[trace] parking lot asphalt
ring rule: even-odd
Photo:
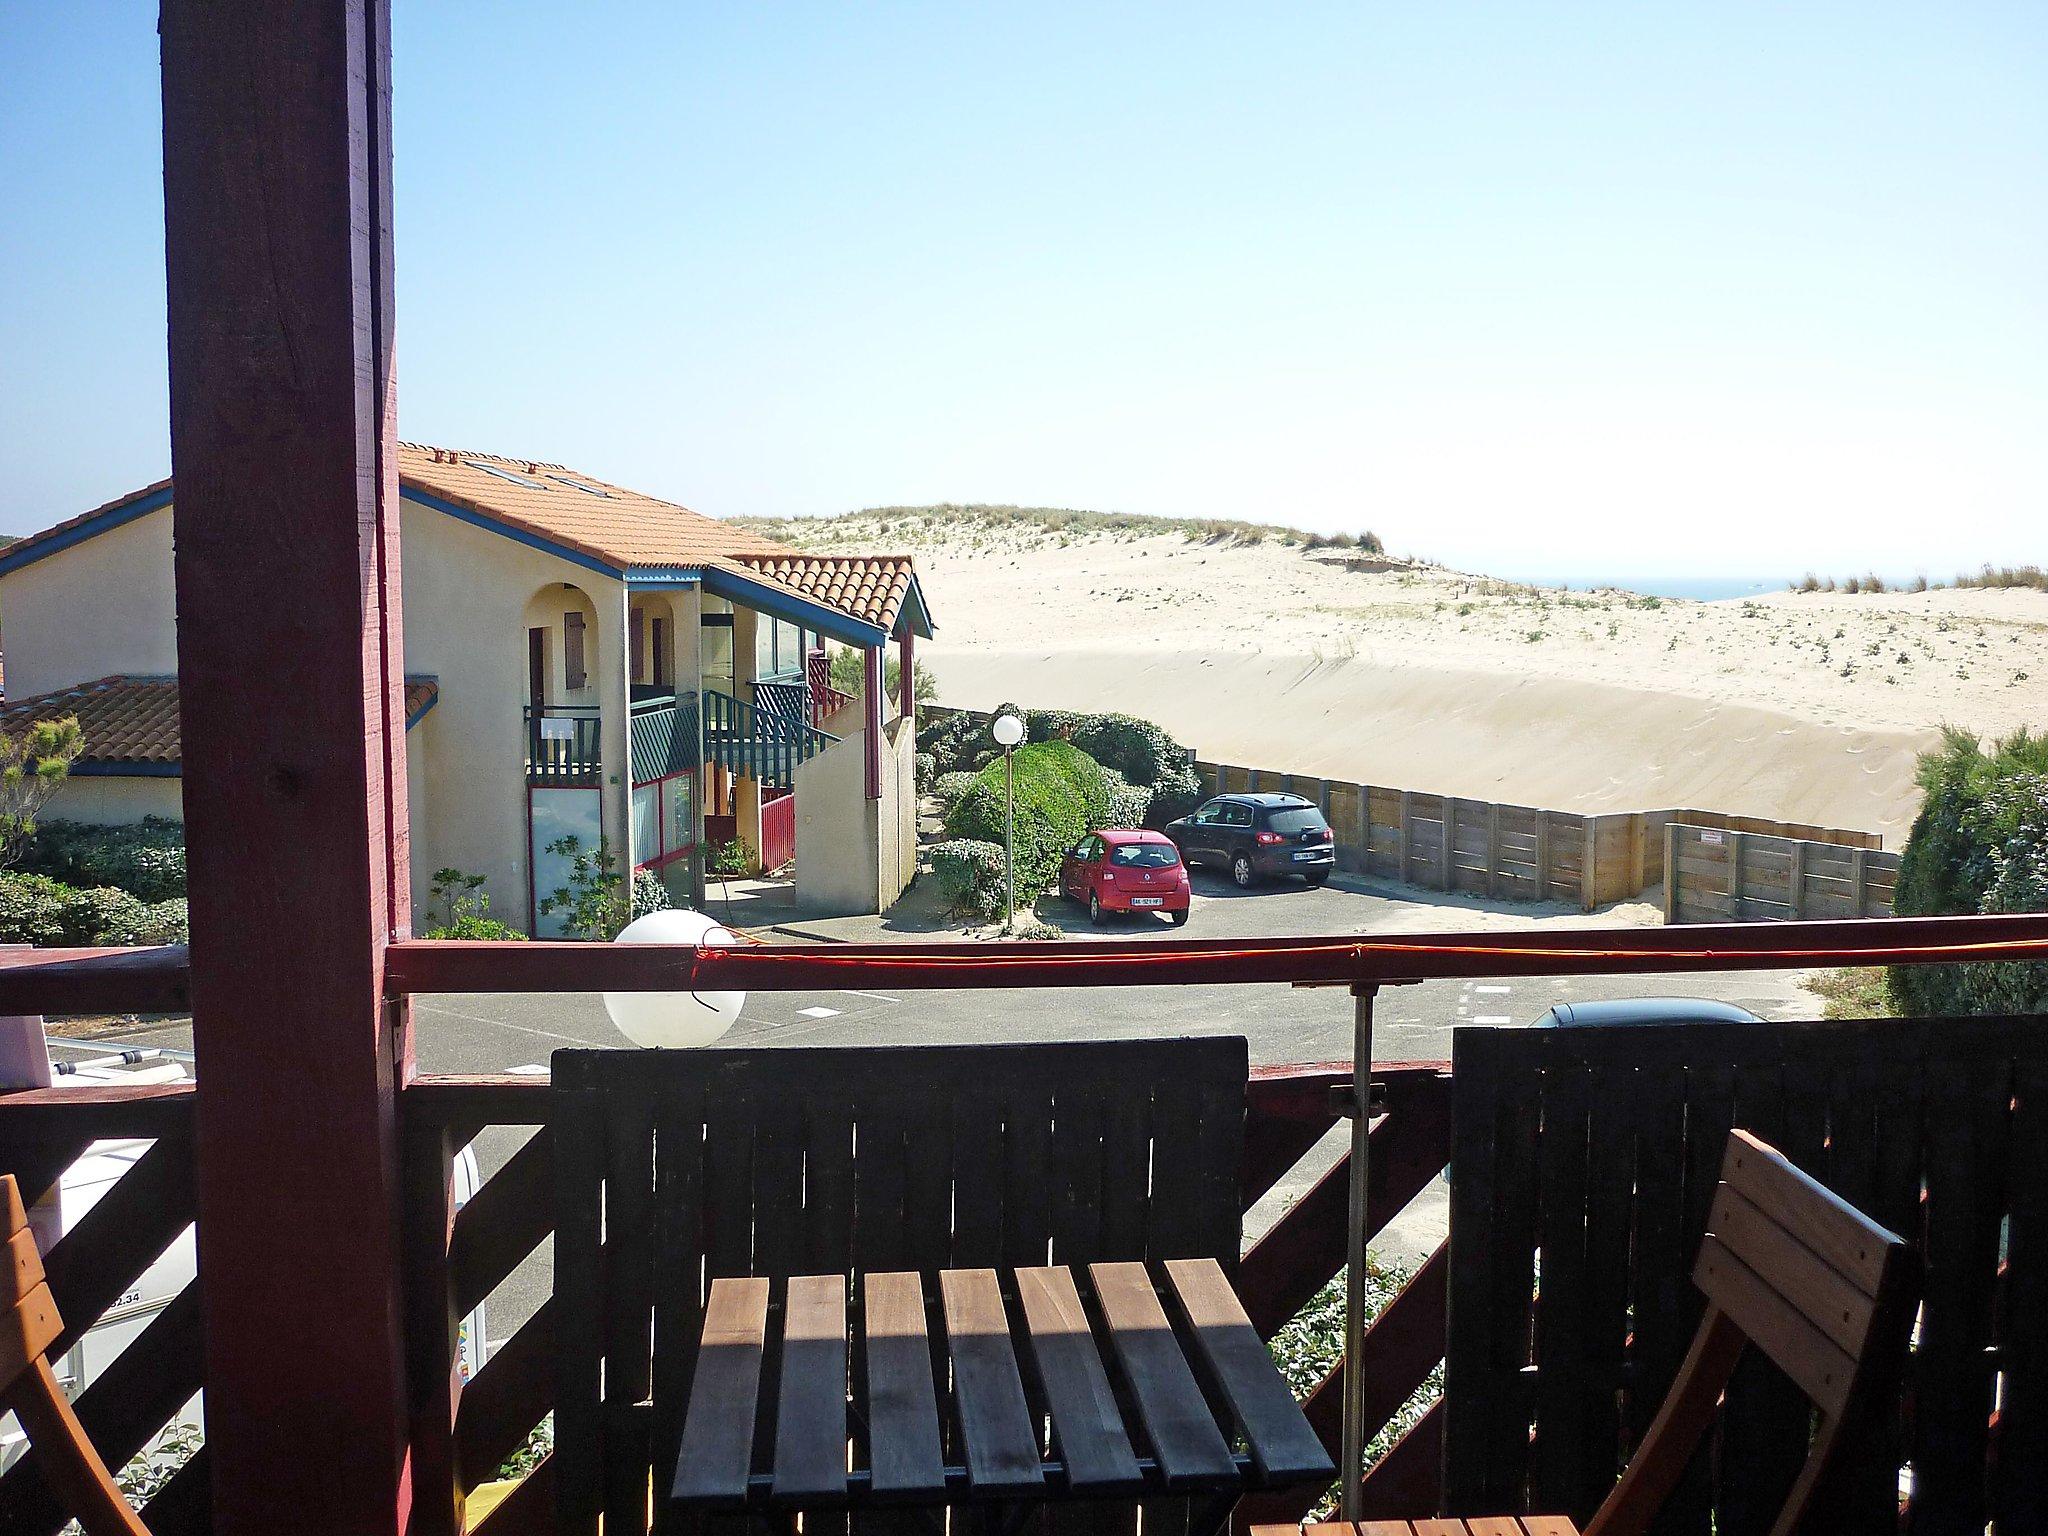
[[[724,1044],[782,1047],[828,1044],[973,1043],[1242,1033],[1255,1064],[1349,1060],[1353,1009],[1345,990],[1238,985],[1104,989],[915,991],[859,990],[752,993]],[[1562,907],[1500,907],[1463,897],[1369,884],[1342,875],[1319,889],[1292,882],[1240,891],[1219,875],[1197,871],[1191,921],[1177,930],[1155,916],[1121,919],[1098,930],[1077,906],[1052,897],[1038,903],[1041,916],[1074,936],[1265,937],[1520,928],[1589,920]],[[1374,1056],[1379,1061],[1450,1060],[1454,1031],[1461,1025],[1526,1025],[1554,1002],[1657,995],[1705,996],[1744,1006],[1767,1020],[1813,1017],[1818,1001],[1799,986],[1799,971],[1731,971],[1690,975],[1443,980],[1387,989],[1377,1002]],[[562,1047],[627,1047],[595,994],[477,994],[419,997],[415,1001],[418,1065],[426,1073],[545,1072],[551,1052]],[[1446,1189],[1440,1178],[1380,1238],[1383,1251],[1412,1260],[1430,1252],[1446,1230]],[[491,1300],[487,1336],[500,1341],[546,1297],[552,1280],[545,1247],[514,1274]],[[929,924],[884,918],[802,924],[764,936],[801,942],[804,934],[871,940],[933,937]],[[1256,1235],[1341,1151],[1343,1132],[1337,1129],[1248,1217],[1247,1232]],[[490,1129],[475,1144],[486,1177],[516,1149],[526,1132]],[[138,1034],[139,1044],[189,1045],[189,1025]]]

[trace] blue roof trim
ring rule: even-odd
[[[579,551],[503,522],[470,508],[464,507],[417,488],[401,485],[401,500],[408,500],[555,556],[571,563],[615,579],[621,578],[625,573],[619,568]]]
[[[703,590],[744,603],[748,606],[861,648],[879,647],[888,637],[882,628],[743,577],[725,568],[705,567],[702,576]]]
[[[68,772],[74,776],[97,777],[138,777],[145,778],[182,777],[182,766],[180,762],[145,761],[141,762],[80,760],[72,764]]]
[[[658,567],[629,567],[625,577],[628,586],[633,588],[666,589],[695,587],[701,584],[703,569],[697,566],[674,566]]]
[[[404,727],[409,731],[437,706],[439,697],[438,683],[434,692],[416,712],[409,712]]]
[[[33,536],[19,542],[27,546],[0,552],[0,577],[169,505],[172,499],[172,487],[165,486],[139,495],[130,500],[107,508],[54,536],[38,541]]]
[[[932,638],[935,627],[917,575],[913,568],[904,600],[900,606],[894,633],[900,638],[907,630],[926,638]]]

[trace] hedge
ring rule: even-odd
[[[1893,911],[1900,916],[1991,914],[2048,911],[2048,738],[2022,731],[1986,750],[1975,735],[1950,729],[1941,747],[1922,755],[1918,770],[1924,799],[1902,855]],[[1892,995],[1906,1012],[1917,1015],[2048,1013],[2048,962],[1971,963],[1891,968]]]
[[[58,819],[42,822],[20,856],[19,867],[24,873],[41,874],[75,887],[113,886],[145,902],[157,902],[186,895],[186,863],[183,822],[170,818],[151,816],[136,824],[98,825]]]
[[[107,886],[80,890],[37,873],[0,872],[0,942],[33,944],[44,947],[186,943],[188,935],[186,904],[182,897],[147,904],[127,892]]]
[[[1002,915],[1005,897],[1003,850],[1000,843],[958,838],[935,843],[929,850],[932,873],[952,912],[989,921]]]
[[[1052,885],[1065,852],[1091,830],[1111,823],[1111,786],[1100,765],[1068,741],[1044,741],[1026,744],[1013,753],[1016,779],[1014,844],[1017,890],[1022,901]],[[983,769],[974,785],[955,802],[945,821],[951,836],[1002,845],[1004,833],[1005,789],[1003,764],[996,762]]]
[[[1116,824],[1161,826],[1193,810],[1201,801],[1201,787],[1189,752],[1152,722],[1120,713],[1083,713],[1048,709],[1027,714],[1028,734],[1032,740],[1065,739],[1106,768],[1115,770],[1131,785],[1150,790],[1146,807],[1139,814],[1142,819],[1119,819]]]

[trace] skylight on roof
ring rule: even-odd
[[[468,459],[461,460],[465,465],[504,480],[529,488],[547,490],[547,486],[538,481],[525,476],[490,464]]]
[[[555,474],[549,474],[547,478],[585,493],[606,499],[613,499],[610,492]]]

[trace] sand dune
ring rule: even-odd
[[[1789,594],[1713,603],[1540,589],[1426,566],[1357,570],[1345,553],[1276,542],[1234,545],[1090,526],[1050,527],[955,512],[853,516],[780,525],[775,532],[822,550],[912,550],[941,628],[925,657],[945,702],[1115,708],[1152,718],[1211,758],[1405,787],[1588,811],[1686,806],[1879,831],[1896,847],[1917,806],[1912,761],[1946,723],[1992,734],[2048,725],[2048,594],[2029,590]]]

